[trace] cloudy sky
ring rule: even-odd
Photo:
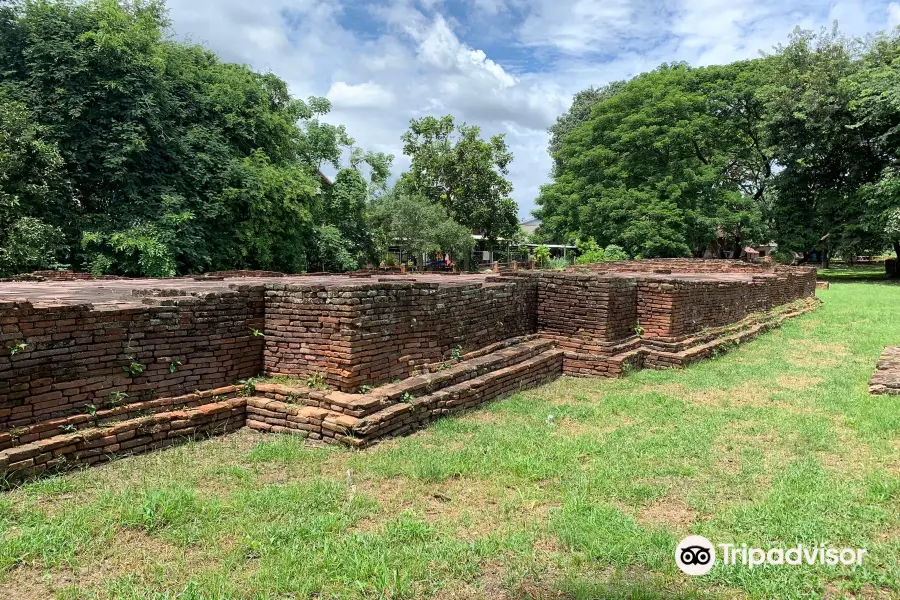
[[[755,56],[787,38],[793,27],[818,28],[837,20],[843,33],[859,35],[900,25],[900,3],[873,0],[662,0],[413,0],[168,0],[175,36],[206,45],[228,61],[245,63],[260,71],[271,71],[287,81],[295,97],[327,96],[334,105],[329,121],[344,124],[361,147],[395,154],[395,174],[407,169],[408,160],[402,155],[400,137],[412,117],[453,114],[458,120],[481,126],[486,134],[505,133],[515,157],[510,173],[522,218],[529,216],[541,184],[548,182],[547,128],[569,105],[573,92],[613,80],[627,78],[665,62],[683,60],[695,65],[722,63]]]

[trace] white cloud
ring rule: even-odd
[[[893,2],[888,5],[888,28],[893,29],[900,26],[900,6],[897,2]]]
[[[368,82],[356,85],[351,85],[341,81],[333,83],[326,96],[332,103],[335,108],[339,109],[343,108],[350,109],[368,108],[383,109],[391,108],[394,104],[395,100],[394,94],[376,83]]]
[[[836,17],[845,32],[856,35],[900,24],[900,1],[872,0],[597,0],[343,0],[169,0],[174,33],[204,43],[226,60],[245,63],[260,71],[272,71],[287,81],[294,96],[329,96],[334,106],[328,120],[344,124],[360,146],[397,155],[394,173],[399,174],[408,164],[399,141],[411,118],[452,113],[458,120],[481,126],[487,136],[504,132],[515,156],[510,175],[523,217],[531,210],[540,185],[546,182],[550,168],[546,129],[568,107],[573,92],[612,80],[630,77],[669,61],[684,60],[701,66],[752,57],[784,41],[796,24],[808,28],[829,27]],[[483,38],[465,37],[478,29],[490,32]]]

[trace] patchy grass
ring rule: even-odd
[[[303,439],[243,432],[33,483],[0,495],[0,599],[59,599],[462,598],[883,598],[900,596],[900,399],[867,396],[867,383],[883,345],[900,344],[897,287],[839,283],[823,293],[824,307],[721,357],[680,371],[640,371],[623,380],[562,379],[459,417],[440,421],[424,432],[361,452],[308,445]],[[676,542],[691,532],[717,541],[765,547],[823,543],[869,549],[863,567],[773,567],[750,569],[718,565],[702,579],[681,575],[672,559]]]

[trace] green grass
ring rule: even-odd
[[[824,306],[721,357],[681,371],[639,371],[622,380],[562,379],[462,416],[439,421],[422,433],[360,452],[334,447],[310,447],[302,439],[243,432],[41,481],[0,494],[0,598],[128,599],[359,598],[734,598],[900,597],[900,397],[868,397],[866,385],[883,346],[900,344],[899,289],[889,285],[839,283],[820,293]],[[715,541],[765,547],[823,543],[869,549],[863,567],[770,567],[750,569],[717,565],[707,577],[681,576],[673,561],[674,545],[691,532]]]
[[[818,279],[831,282],[872,281],[890,281],[887,276],[884,264],[878,265],[860,265],[852,266],[848,265],[832,266],[831,268],[818,270]]]

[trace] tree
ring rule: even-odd
[[[760,107],[752,94],[763,72],[758,61],[748,61],[721,67],[693,69],[683,64],[665,65],[608,91],[593,106],[590,118],[561,137],[555,157],[554,183],[543,187],[538,202],[544,232],[564,241],[592,237],[602,245],[617,244],[633,255],[656,256],[701,256],[711,247],[719,256],[763,235],[761,214],[767,181],[771,173],[771,162],[760,140]]]
[[[55,145],[42,139],[43,131],[33,120],[22,103],[8,101],[0,95],[0,275],[8,276],[46,267],[59,260],[66,249],[64,237],[60,228],[52,223],[64,223],[68,217],[66,188],[62,173],[62,159]]]
[[[443,207],[424,198],[410,195],[397,186],[392,190],[375,200],[370,208],[369,221],[381,255],[387,252],[388,246],[400,246],[409,254],[420,258],[425,255],[441,252],[455,258],[469,256],[474,245],[474,241],[468,229],[452,220]]]
[[[517,204],[509,197],[513,187],[506,178],[513,155],[509,152],[503,135],[492,136],[488,142],[480,138],[480,128],[463,124],[457,127],[452,116],[440,118],[428,117],[411,121],[410,129],[403,135],[404,153],[412,158],[410,170],[402,175],[400,185],[405,194],[419,196],[444,207],[453,220],[492,241],[514,235],[518,229]]]
[[[557,170],[561,168],[560,162],[561,158],[559,154],[564,138],[574,129],[591,118],[594,106],[612,96],[624,87],[625,81],[615,81],[598,88],[592,86],[575,94],[571,105],[568,111],[557,118],[557,122],[548,129],[550,136],[548,147],[549,153],[554,159],[554,169]]]
[[[884,170],[875,180],[862,188],[861,215],[855,226],[861,231],[859,237],[870,240],[870,247],[891,246],[895,254],[900,258],[900,156],[897,151],[900,146],[900,38],[897,34],[877,36],[862,60],[862,65],[855,75],[846,80],[845,84],[853,97],[849,107],[858,120],[858,126],[874,133],[871,143],[885,165]]]

